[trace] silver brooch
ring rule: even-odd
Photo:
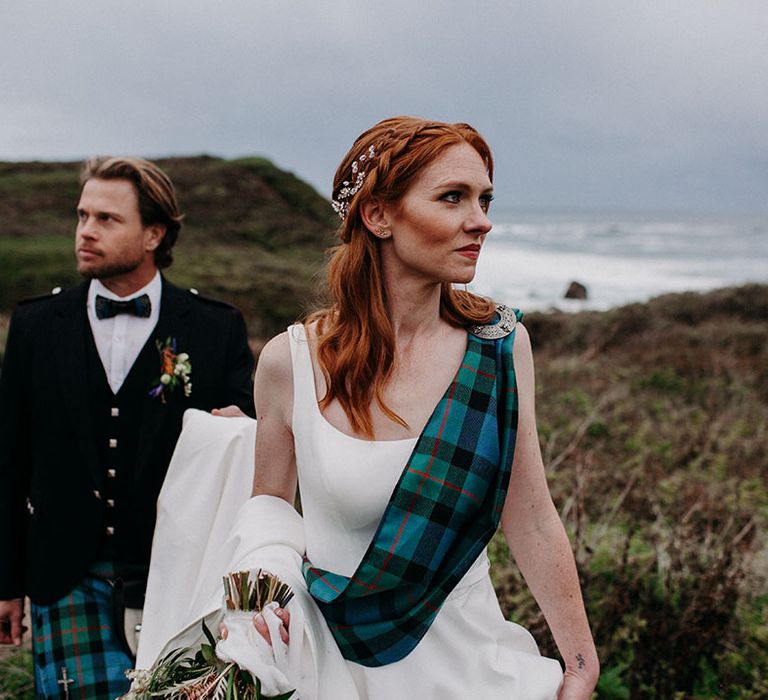
[[[517,322],[517,318],[513,310],[502,304],[496,304],[496,312],[499,318],[498,322],[494,324],[481,325],[471,326],[468,331],[479,338],[491,340],[502,338],[510,334],[515,329]]]

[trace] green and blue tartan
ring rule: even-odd
[[[125,674],[126,670],[133,667],[133,661],[126,653],[113,631],[112,590],[107,582],[98,577],[87,576],[76,588],[59,600],[49,605],[31,605],[33,653],[36,698],[70,698],[74,700],[112,699],[127,692],[130,684]],[[61,683],[62,667],[66,668],[68,678],[72,680],[66,696]]]
[[[428,421],[393,492],[372,541],[355,573],[350,578],[314,567],[307,558],[302,569],[309,591],[321,610],[344,658],[367,666],[381,666],[400,660],[413,650],[425,634],[445,600],[496,532],[506,497],[517,434],[517,394],[512,350],[515,332],[501,339],[485,340],[468,333],[467,350],[457,374]]]

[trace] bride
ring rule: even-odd
[[[452,286],[470,282],[491,224],[487,216],[492,197],[492,156],[484,139],[471,127],[400,116],[382,121],[358,137],[335,174],[332,205],[343,220],[329,266],[330,306],[270,341],[261,353],[255,383],[258,426],[253,494],[273,496],[293,504],[298,478],[306,536],[305,578],[348,664],[361,698],[379,698],[400,690],[422,697],[554,697],[561,680],[557,663],[541,658],[529,633],[503,620],[490,583],[485,546],[499,521],[511,551],[548,622],[567,668],[559,699],[589,698],[598,678],[598,661],[584,610],[571,549],[546,484],[535,424],[533,364],[528,334],[513,313],[501,306],[501,322],[494,303]],[[508,395],[518,399],[502,405],[492,384],[499,352],[512,354]],[[506,334],[506,339],[484,340],[491,362],[474,363],[475,340]],[[497,445],[486,445],[484,427],[492,420]],[[266,635],[264,620],[256,619],[257,629]]]
[[[310,654],[314,680],[300,697],[382,699],[405,693],[414,697],[548,700],[588,700],[596,684],[599,668],[568,539],[549,494],[537,437],[531,345],[520,313],[453,286],[470,282],[490,226],[493,166],[490,148],[472,126],[395,116],[363,132],[342,161],[334,178],[333,207],[342,219],[329,267],[329,305],[270,341],[260,355],[255,381],[257,422],[253,497],[243,507],[230,538],[230,552],[252,549],[255,555],[237,561],[268,568],[293,586],[297,598],[270,618],[255,616],[253,629],[282,654]],[[500,526],[516,562],[546,618],[566,667],[542,656],[529,632],[503,618],[490,579],[486,545]],[[303,517],[292,510],[298,485]],[[227,548],[208,546],[214,558]]]

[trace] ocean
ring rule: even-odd
[[[565,311],[602,310],[650,298],[666,292],[701,291],[751,282],[768,283],[768,215],[640,213],[585,211],[507,211],[492,208],[490,216],[495,225],[487,237],[479,259],[476,276],[469,289],[526,311],[556,308]],[[563,299],[563,295],[572,280],[587,286],[588,298],[583,301]]]

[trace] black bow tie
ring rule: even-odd
[[[149,318],[151,311],[151,303],[148,295],[146,293],[138,297],[123,301],[110,299],[97,295],[95,301],[95,309],[97,318],[101,320],[111,318],[119,314],[129,314],[144,318]]]

